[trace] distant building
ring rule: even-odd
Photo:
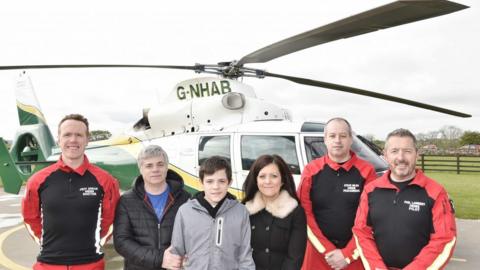
[[[437,154],[439,152],[438,147],[434,144],[423,145],[419,150],[420,154]]]
[[[476,144],[470,144],[468,145],[461,146],[458,150],[459,154],[468,155],[480,155],[480,145]]]

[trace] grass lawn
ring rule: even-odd
[[[480,173],[474,173],[468,174],[466,173],[460,174],[440,172],[426,172],[427,176],[436,180],[444,186],[448,192],[450,197],[453,199],[457,218],[470,219],[480,219]]]

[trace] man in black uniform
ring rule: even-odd
[[[416,169],[417,151],[416,139],[410,131],[405,129],[399,129],[390,133],[386,140],[384,154],[390,168],[383,176],[366,186],[362,195],[353,230],[358,245],[362,260],[366,269],[406,269],[410,270],[433,269],[443,269],[446,265],[453,252],[456,240],[456,228],[453,209],[447,193],[442,186],[426,176],[421,170]]]
[[[326,123],[325,130],[325,144],[327,148],[327,154],[310,162],[303,171],[301,182],[298,193],[307,218],[307,231],[308,239],[304,262],[302,268],[304,270],[316,269],[325,270],[334,269],[363,270],[362,262],[358,258],[358,254],[351,232],[361,192],[366,183],[376,178],[375,170],[371,164],[357,157],[355,153],[350,150],[353,142],[353,136],[350,124],[344,118],[333,118]]]
[[[78,114],[72,114],[64,117],[60,122],[58,129],[58,143],[62,151],[61,155],[58,161],[36,173],[28,180],[25,195],[22,201],[22,212],[27,229],[36,242],[41,246],[37,261],[33,268],[37,270],[63,269],[82,270],[93,270],[104,269],[104,264],[102,247],[111,234],[115,209],[119,196],[118,182],[107,172],[90,163],[84,152],[88,142],[89,133],[87,119]]]

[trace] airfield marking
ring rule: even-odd
[[[28,270],[30,269],[23,266],[17,264],[8,258],[3,252],[3,243],[7,238],[8,237],[15,232],[25,227],[23,226],[25,225],[20,225],[18,226],[13,228],[1,234],[0,235],[0,264],[8,268],[6,269],[17,270]]]
[[[12,200],[19,199],[23,198],[22,197],[21,195],[4,195],[0,196],[0,202]]]
[[[0,229],[2,228],[6,228],[11,227],[18,224],[22,223],[23,219],[21,215],[22,214],[0,214]]]

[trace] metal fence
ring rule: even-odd
[[[420,158],[417,162],[417,166],[422,168],[423,171],[434,171],[455,172],[458,174],[467,172],[472,173],[480,173],[480,156],[451,155],[431,155],[421,154]]]

